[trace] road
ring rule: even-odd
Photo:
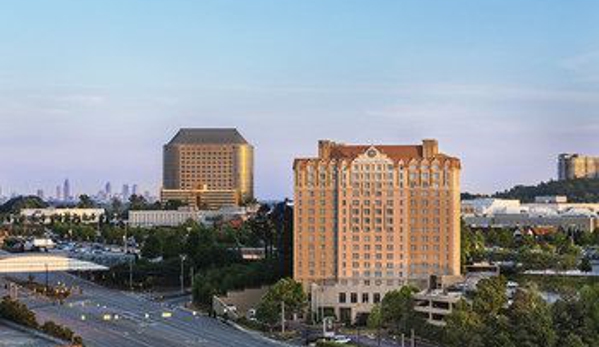
[[[49,340],[45,338],[31,334],[21,329],[18,329],[11,326],[10,327],[6,325],[2,322],[0,322],[0,347],[55,347],[56,345],[55,341]]]
[[[266,339],[257,333],[242,331],[219,321],[186,309],[175,303],[159,303],[141,295],[106,288],[65,273],[54,273],[49,275],[50,283],[55,284],[59,281],[70,286],[75,285],[82,288],[83,294],[74,294],[62,305],[50,301],[46,298],[20,291],[19,299],[35,311],[40,322],[51,320],[69,327],[78,334],[82,336],[86,346],[97,347],[165,347],[169,346],[178,347],[194,346],[215,347],[278,347],[287,345]],[[46,276],[37,274],[36,282],[44,283]],[[23,280],[28,276],[22,275]]]

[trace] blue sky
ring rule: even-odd
[[[599,2],[550,0],[508,1],[291,0],[141,1],[3,1],[0,13],[0,186],[6,191],[33,192],[40,187],[51,193],[55,185],[69,176],[76,192],[95,192],[109,179],[116,188],[124,182],[138,182],[142,188],[157,192],[161,178],[161,146],[181,127],[236,126],[256,148],[256,190],[260,198],[277,198],[291,194],[291,164],[294,157],[316,154],[316,140],[326,138],[352,143],[416,143],[425,137],[438,137],[442,151],[463,158],[463,189],[478,192],[492,192],[520,183],[529,184],[555,177],[555,156],[561,152],[599,153]]]

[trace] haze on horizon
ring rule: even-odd
[[[256,192],[260,199],[276,199],[292,195],[292,158],[315,155],[319,138],[349,143],[413,144],[424,138],[438,138],[441,151],[462,158],[462,190],[489,193],[519,184],[531,184],[556,178],[556,156],[561,152],[599,153],[599,1],[532,0],[382,1],[339,0],[319,1],[232,0],[206,1],[28,1],[6,1],[0,13],[0,184],[4,192],[34,193],[40,187],[49,195],[68,176],[75,192],[95,193],[109,180],[117,191],[122,183],[134,183],[156,195],[161,182],[162,146],[182,127],[236,127],[256,149]]]

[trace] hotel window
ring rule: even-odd
[[[380,303],[381,299],[381,294],[379,293],[374,293],[373,296],[373,303],[377,304]]]
[[[358,301],[358,294],[356,293],[351,293],[350,297],[351,303],[357,303]]]
[[[362,303],[368,303],[369,301],[369,293],[362,293]]]
[[[346,293],[339,293],[339,303],[346,303]]]

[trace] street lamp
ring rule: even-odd
[[[133,289],[133,261],[134,257],[132,256],[130,257],[129,258],[129,285],[131,292]]]
[[[184,295],[185,292],[184,283],[184,261],[185,261],[187,257],[185,254],[181,254],[180,256],[181,264],[180,283],[181,287],[181,291]]]

